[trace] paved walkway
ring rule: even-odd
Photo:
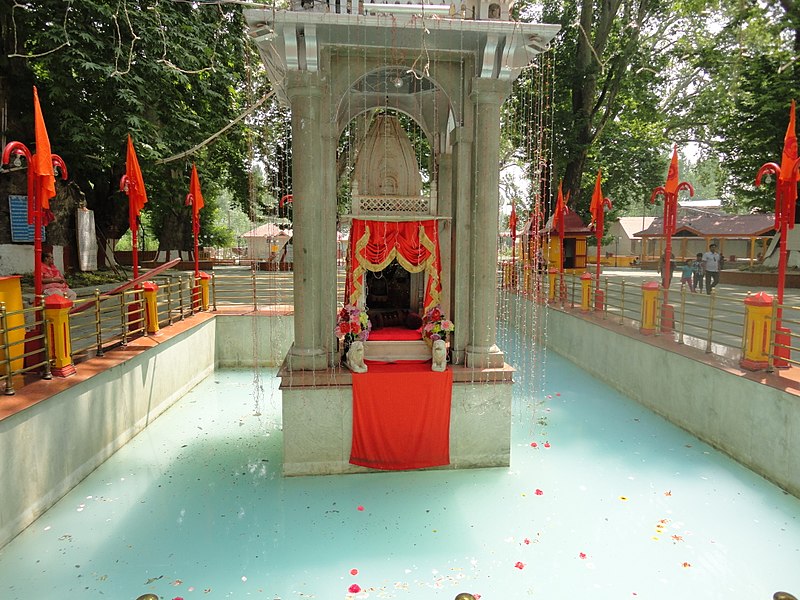
[[[620,281],[624,280],[628,283],[635,283],[639,285],[648,281],[660,282],[661,277],[656,270],[643,270],[636,268],[613,268],[606,268],[602,271],[601,278],[607,278],[613,281]],[[717,294],[721,296],[733,296],[743,299],[747,296],[748,292],[753,293],[763,291],[773,295],[777,295],[776,287],[760,288],[754,288],[745,286],[720,283],[716,288]],[[784,305],[800,306],[800,288],[785,288],[784,293]],[[671,292],[680,293],[680,276],[677,272],[673,277],[672,284],[670,288]]]

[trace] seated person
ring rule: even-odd
[[[77,296],[76,292],[70,289],[65,279],[57,267],[55,266],[52,252],[46,252],[42,254],[42,280],[43,294],[46,296],[58,294],[74,302]]]

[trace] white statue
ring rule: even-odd
[[[447,363],[446,350],[446,345],[444,340],[434,340],[432,346],[432,365],[431,367],[432,371],[441,372],[445,371]]]
[[[353,373],[365,373],[368,369],[364,361],[364,346],[362,341],[353,341],[351,344],[346,354],[345,360],[345,364]]]

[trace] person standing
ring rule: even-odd
[[[694,271],[693,276],[694,289],[702,293],[704,282],[705,274],[703,257],[703,253],[696,253],[696,259],[693,263],[693,267]]]
[[[693,275],[694,277],[694,267],[692,259],[687,259],[684,264],[680,266],[681,272],[681,290],[683,290],[685,286],[688,286],[691,292],[694,293],[695,289]]]
[[[721,265],[721,256],[716,250],[716,244],[711,244],[708,251],[702,255],[702,259],[705,272],[705,285],[707,294],[711,294],[712,289],[718,285]]]

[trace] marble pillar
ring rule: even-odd
[[[452,313],[450,317],[456,326],[451,340],[452,362],[456,364],[464,364],[466,347],[469,339],[470,329],[469,323],[470,315],[470,264],[471,256],[470,249],[471,215],[470,204],[472,185],[472,131],[464,126],[455,128],[453,135],[453,146],[452,193],[453,219],[450,234],[452,252],[449,265],[452,281]]]
[[[475,110],[473,153],[474,179],[472,207],[472,222],[481,226],[471,228],[470,303],[470,333],[466,353],[466,366],[474,368],[498,368],[504,365],[504,353],[496,346],[497,256],[497,240],[499,232],[499,170],[500,148],[500,116],[502,104],[511,89],[510,82],[495,79],[475,78],[472,82],[471,98]]]
[[[320,140],[322,125],[322,83],[317,73],[302,71],[289,71],[286,75],[286,92],[291,104],[293,157],[292,166],[294,270],[294,342],[287,356],[287,367],[291,370],[312,370],[327,369],[328,363],[325,340],[321,327],[322,304],[325,300],[322,293],[323,282],[321,272],[324,259],[324,245],[321,232],[324,209],[325,178],[320,174],[320,166],[323,156]]]

